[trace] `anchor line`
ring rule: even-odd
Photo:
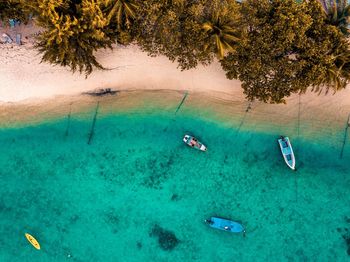
[[[188,95],[188,94],[187,90],[186,93],[185,93],[183,98],[182,99],[180,103],[176,109],[175,114],[176,116],[177,112],[178,112],[185,101]]]
[[[344,150],[346,144],[347,138],[348,130],[350,126],[350,113],[348,117],[348,118],[344,132],[343,140],[340,154],[340,159],[342,159]]]
[[[99,102],[98,100],[97,105],[95,111],[95,112],[91,128],[89,135],[89,136],[87,144],[90,144],[92,140],[94,134],[94,130],[96,122],[98,112],[99,106]]]
[[[71,118],[71,114],[72,108],[71,110],[72,104],[70,104],[70,108],[69,113],[67,117],[67,125],[65,133],[65,135],[63,136],[67,137],[69,133],[70,123]]]

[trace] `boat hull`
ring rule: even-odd
[[[295,170],[295,158],[291,143],[288,137],[283,137],[282,135],[282,137],[278,139],[278,144],[279,144],[282,155],[287,166],[293,170]]]
[[[245,230],[243,226],[240,223],[226,219],[217,217],[211,217],[211,218],[205,221],[210,227],[221,230],[234,233],[238,233],[245,232]]]
[[[196,149],[201,151],[205,151],[207,150],[206,146],[199,141],[194,137],[189,135],[185,135],[183,139],[183,142],[187,144],[189,146]],[[196,144],[194,145],[191,144],[192,139],[195,139],[196,140]]]
[[[41,248],[39,242],[31,235],[27,233],[25,233],[25,236],[27,239],[33,246],[35,248],[38,250],[42,249]]]

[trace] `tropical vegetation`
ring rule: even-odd
[[[239,3],[234,0],[100,0],[0,0],[0,19],[5,21],[9,18],[25,19],[28,13],[35,15],[35,22],[44,29],[38,37],[36,46],[43,56],[43,61],[68,67],[73,71],[77,71],[89,75],[94,68],[104,69],[95,56],[95,52],[101,48],[112,48],[115,43],[126,45],[133,43],[152,56],[163,55],[177,63],[181,70],[193,68],[199,64],[207,65],[216,59],[221,65],[229,79],[239,79],[242,83],[242,87],[247,98],[251,100],[255,99],[271,103],[282,103],[291,94],[304,92],[309,88],[316,92],[333,90],[334,92],[345,88],[350,79],[350,50],[347,38],[350,8],[346,1],[342,0],[246,0]]]
[[[134,20],[136,17],[136,13],[138,9],[138,5],[135,1],[131,0],[108,0],[105,5],[107,6],[106,14],[108,14],[108,20],[110,23],[110,27],[114,24],[117,28],[118,37],[117,41],[122,44],[127,44],[131,42],[132,38],[130,34],[130,30]]]
[[[220,59],[226,52],[234,50],[235,43],[238,39],[239,29],[238,21],[239,13],[239,6],[236,1],[228,0],[213,0],[209,1],[203,0],[150,0],[141,2],[133,32],[137,42],[143,50],[147,51],[151,55],[163,54],[173,61],[177,61],[181,69],[189,69],[195,67],[198,63],[207,64],[211,62],[217,54]]]
[[[208,36],[205,39],[205,49],[211,46],[212,52],[217,54],[218,59],[223,59],[226,52],[234,52],[237,45],[239,41],[240,27],[239,19],[240,15],[238,11],[238,6],[231,1],[224,4],[216,2],[214,6],[210,7],[212,8],[207,17],[204,17],[204,23],[202,24],[202,28]]]
[[[299,4],[292,0],[277,0],[273,1],[265,0],[256,1],[248,0],[242,4],[242,19],[240,23],[247,29],[243,37],[245,41],[241,41],[236,52],[228,54],[221,63],[229,79],[240,79],[247,98],[252,100],[257,99],[267,102],[278,103],[284,102],[284,98],[294,93],[303,93],[310,86],[316,91],[321,91],[324,87],[327,91],[331,89],[336,91],[345,87],[349,79],[348,69],[350,61],[349,57],[350,53],[348,41],[336,27],[327,23],[327,18],[316,0],[312,0]]]
[[[319,0],[327,16],[327,22],[332,25],[334,25],[340,29],[343,34],[347,35],[349,34],[350,16],[350,5],[347,0]]]
[[[28,14],[24,11],[23,6],[22,4],[21,6],[20,0],[0,0],[0,20],[3,21],[7,21],[10,19],[15,19],[20,20],[25,23],[28,21]]]
[[[95,67],[103,70],[103,66],[95,59],[94,52],[100,48],[112,48],[112,44],[116,42],[116,37],[114,28],[110,26],[109,18],[104,11],[107,7],[107,1],[101,1],[82,0],[76,1],[54,0],[34,0],[26,4],[29,9],[36,15],[36,23],[45,29],[39,36],[36,47],[38,48],[39,52],[43,54],[42,60],[50,63],[68,67],[73,71],[85,72],[87,76]]]

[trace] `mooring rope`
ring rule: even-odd
[[[87,144],[90,144],[94,134],[94,130],[96,122],[97,115],[98,113],[99,106],[99,102],[98,100],[97,105],[95,111],[95,112],[91,128]]]
[[[349,114],[346,125],[344,132],[343,140],[340,154],[340,159],[342,159],[344,150],[346,144],[347,138],[348,130],[350,126],[350,112]]]
[[[67,118],[67,125],[64,137],[67,137],[69,133],[70,124],[71,116],[72,107],[72,103],[70,103],[69,115],[68,113]]]

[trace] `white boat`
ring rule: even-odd
[[[189,135],[185,135],[183,139],[184,142],[189,146],[202,151],[206,151],[207,149],[205,145],[200,142],[194,137]]]
[[[289,138],[284,136],[281,136],[278,140],[279,145],[281,150],[281,152],[286,163],[292,170],[295,170],[295,158],[291,143],[290,142]]]

